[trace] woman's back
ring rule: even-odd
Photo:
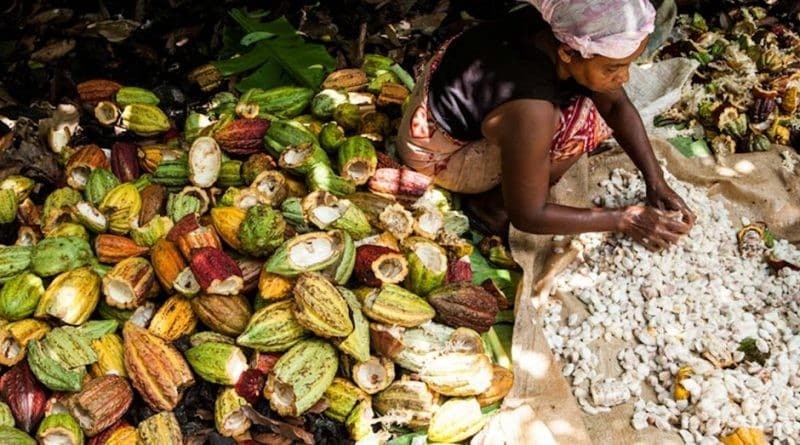
[[[449,44],[441,61],[436,67],[432,67],[428,96],[431,112],[443,129],[456,139],[470,141],[482,139],[481,124],[489,112],[506,102],[516,99],[539,99],[549,101],[560,107],[576,95],[589,95],[588,91],[571,81],[562,82],[557,79],[556,71],[553,61],[534,45],[534,37],[539,31],[549,28],[535,8],[527,6],[511,12],[500,20],[480,24],[464,32]]]

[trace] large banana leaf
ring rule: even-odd
[[[252,87],[269,88],[294,83],[317,90],[327,74],[335,68],[336,62],[323,45],[306,42],[292,25],[283,17],[267,23],[259,21],[258,16],[250,16],[238,9],[233,9],[229,13],[246,34],[241,40],[242,44],[240,55],[229,59],[213,62],[225,77],[255,70],[237,84],[237,88],[242,91]]]

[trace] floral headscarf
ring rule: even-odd
[[[539,10],[545,20],[551,27],[557,39],[577,51],[585,58],[600,55],[616,59],[626,58],[633,54],[647,36],[654,30],[655,10],[648,0],[527,0]]]

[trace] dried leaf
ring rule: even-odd
[[[76,41],[73,39],[64,39],[49,44],[32,53],[30,56],[31,60],[45,63],[54,61],[64,56],[74,49],[76,45]]]
[[[256,424],[269,427],[273,432],[289,439],[297,441],[309,445],[314,445],[314,440],[313,435],[299,427],[293,426],[285,422],[272,419],[261,414],[249,407],[244,407],[243,411],[250,420]]]
[[[114,43],[126,40],[135,30],[139,28],[140,23],[131,20],[123,19],[117,20],[107,20],[96,22],[88,26],[87,30],[96,32],[110,42]]]

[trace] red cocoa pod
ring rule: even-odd
[[[248,369],[241,374],[234,387],[237,394],[245,399],[249,403],[254,405],[259,400],[266,378],[265,374],[257,369]]]
[[[0,379],[0,395],[10,408],[19,428],[29,433],[33,431],[44,416],[45,408],[48,398],[44,388],[35,378],[26,361],[23,361],[9,369]]]
[[[408,272],[408,268],[407,261],[404,256],[397,251],[387,247],[375,245],[362,245],[357,248],[356,253],[356,259],[353,272],[356,279],[365,285],[371,287],[379,287],[384,283],[397,284],[404,280]]]
[[[456,327],[466,327],[481,333],[488,331],[494,323],[498,310],[496,298],[482,287],[468,283],[454,283],[437,288],[427,296],[427,301],[436,309],[436,320],[449,326]]]
[[[265,119],[255,118],[251,119],[237,119],[229,123],[218,130],[213,134],[213,138],[218,142],[222,150],[228,153],[236,155],[247,155],[257,153],[263,150],[264,145],[263,138],[270,125],[269,121]]]
[[[378,193],[384,193],[396,195],[422,196],[431,184],[431,178],[425,175],[406,168],[379,168],[368,182],[368,188],[372,191]]]
[[[185,234],[199,228],[200,226],[196,213],[193,212],[186,215],[176,222],[167,234],[165,239],[177,244],[180,238]]]
[[[95,103],[105,100],[113,100],[118,90],[122,88],[122,85],[114,81],[103,79],[94,79],[82,82],[77,85],[77,92],[82,102]]]
[[[278,353],[256,352],[251,360],[251,367],[260,371],[267,376],[271,372],[274,366],[277,361],[282,355]]]
[[[197,249],[193,254],[190,266],[200,287],[208,293],[222,295],[237,295],[243,287],[243,276],[239,267],[235,261],[223,251],[219,249],[208,247]]]
[[[126,142],[116,142],[112,145],[111,152],[111,167],[112,171],[121,182],[129,182],[135,180],[140,176],[139,156],[139,148],[137,144]]]
[[[468,256],[466,256],[455,260],[451,260],[448,265],[445,280],[446,284],[461,282],[471,283],[472,281],[473,275],[470,261]]]

